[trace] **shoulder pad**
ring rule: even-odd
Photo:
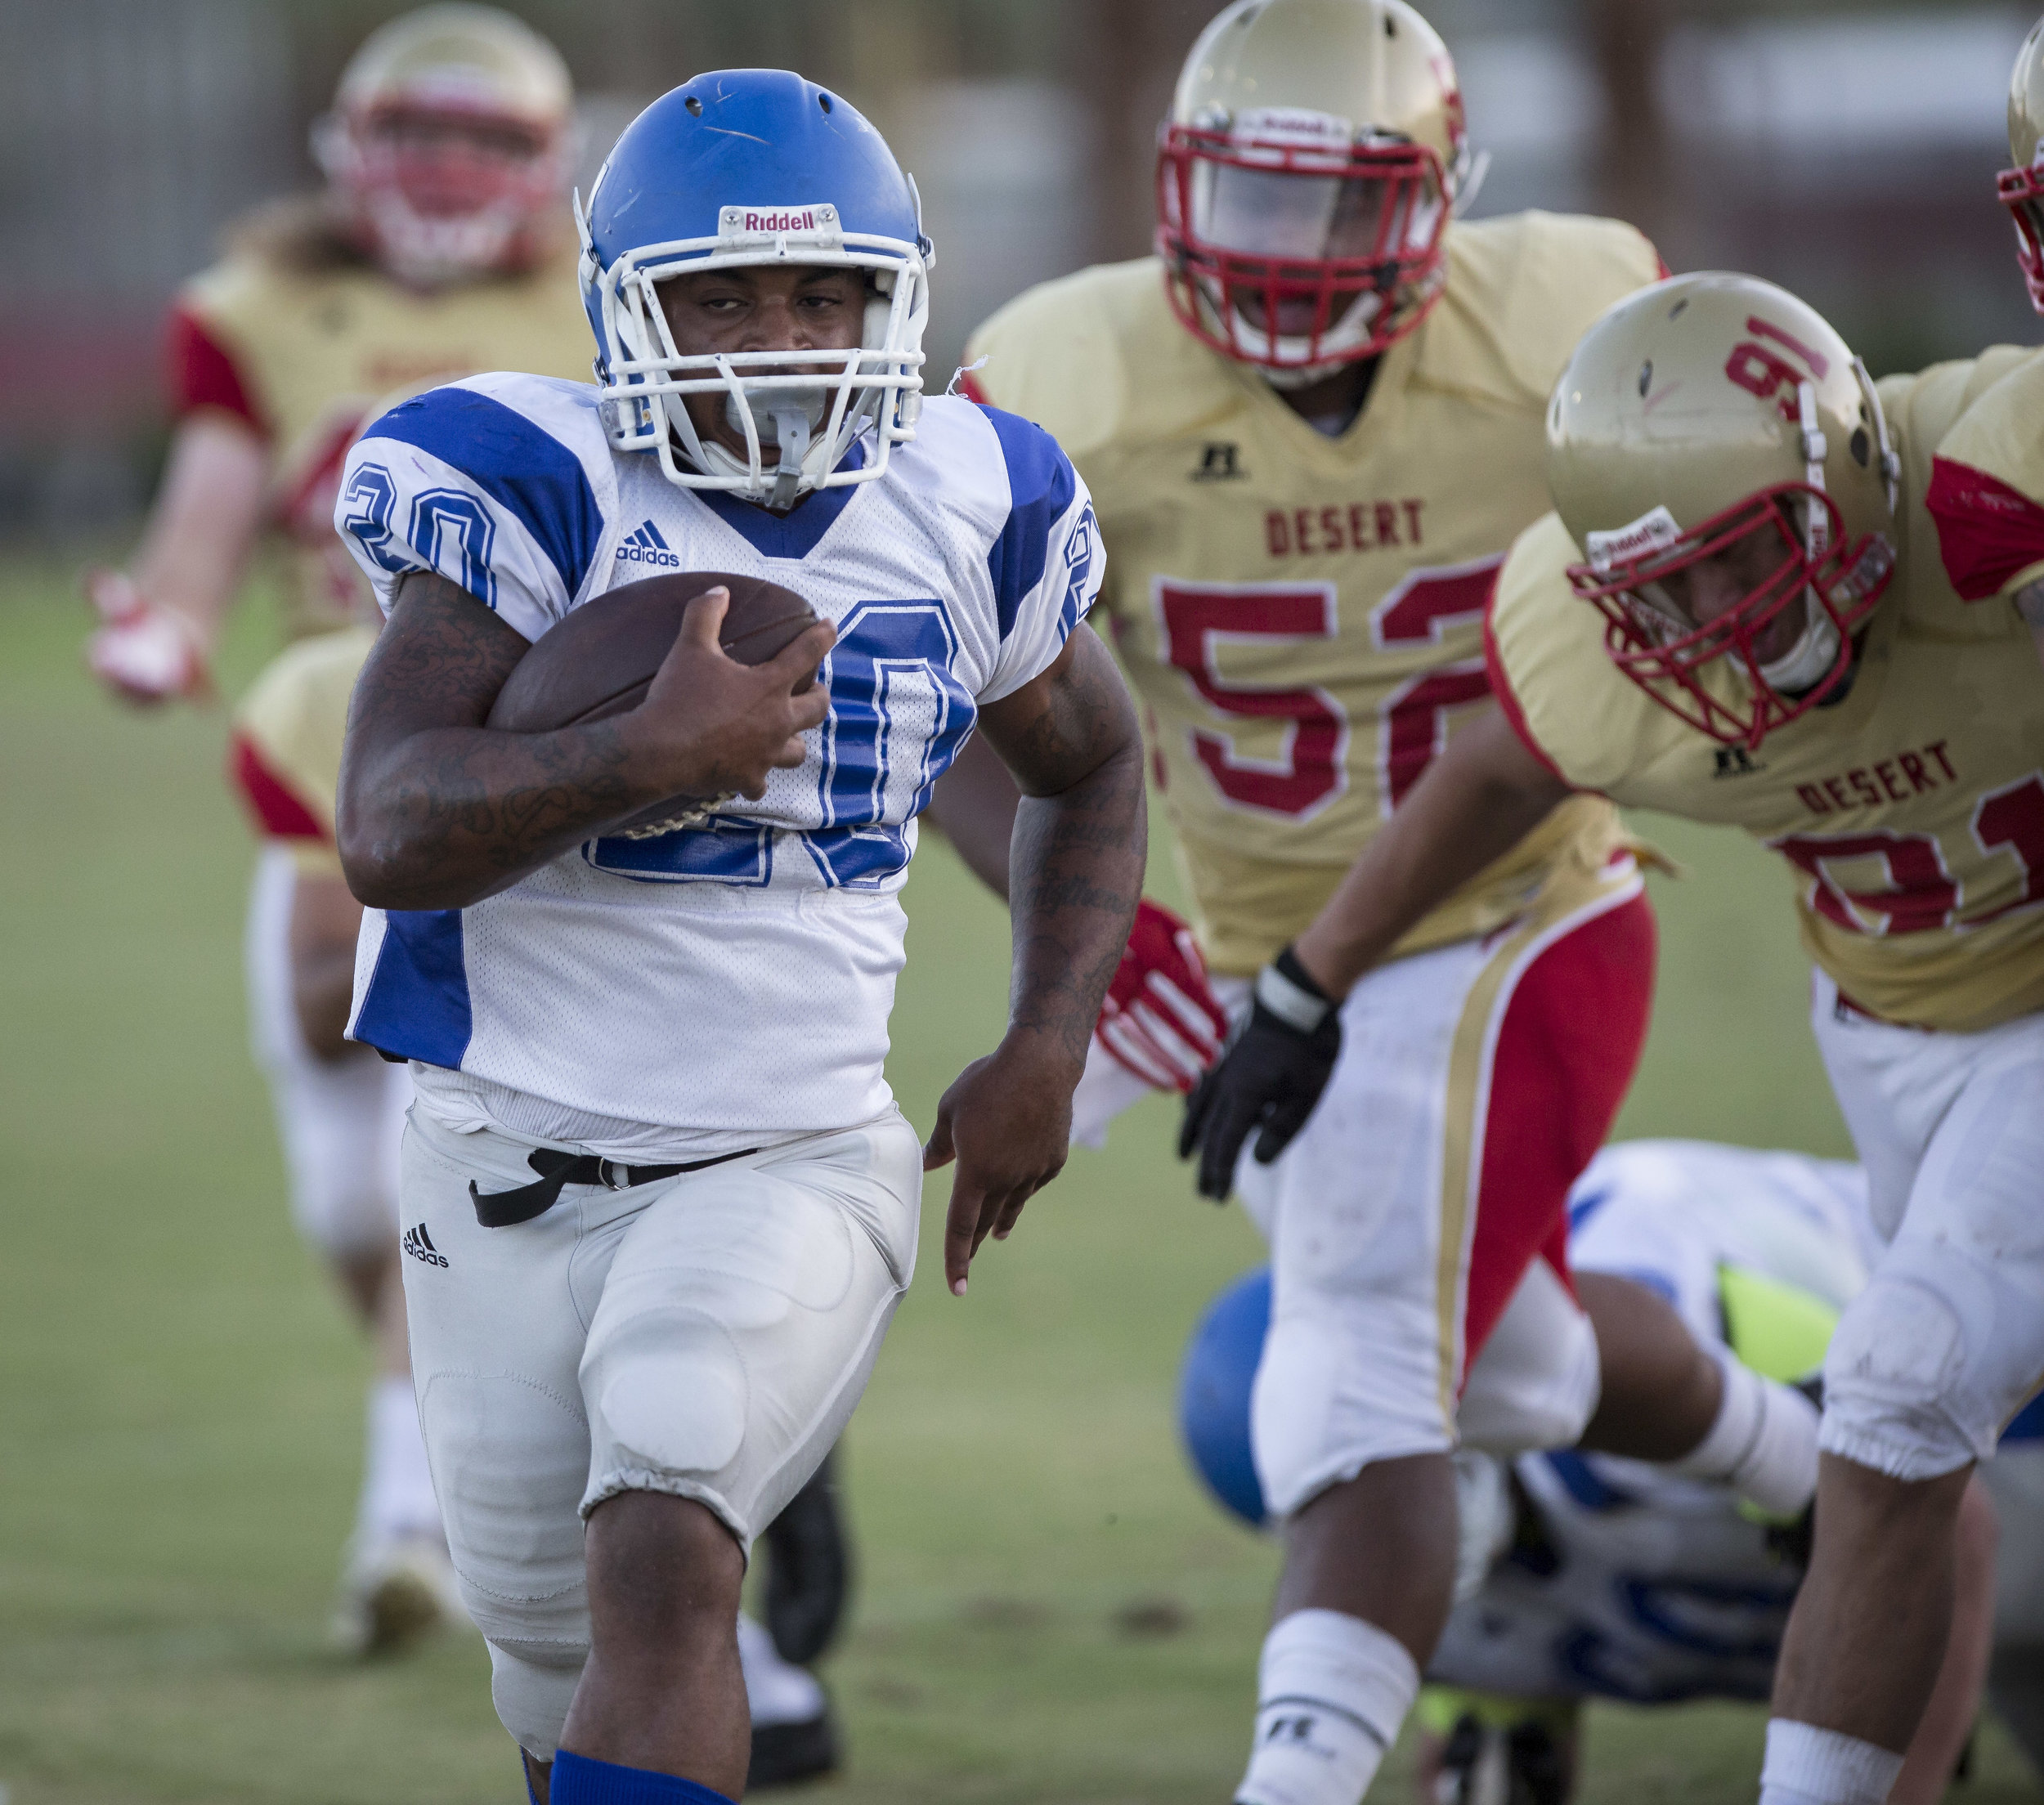
[[[1113,266],[1098,266],[1032,289],[1000,310],[972,334],[966,361],[987,361],[970,378],[975,387],[988,401],[1042,424],[1078,459],[1172,432],[1231,405],[1240,395],[1230,370],[1179,325],[1165,296],[1160,266],[1154,258]]]
[[[1511,405],[1544,407],[1554,382],[1588,326],[1616,301],[1665,275],[1654,246],[1633,226],[1615,220],[1531,211],[1451,226],[1447,236],[1449,273],[1441,302],[1421,329],[1418,373],[1437,386],[1477,392]]]

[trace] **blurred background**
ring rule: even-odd
[[[0,1805],[507,1803],[522,1795],[477,1638],[447,1637],[403,1663],[343,1662],[324,1629],[359,1464],[365,1355],[338,1299],[289,1226],[268,1104],[248,1053],[239,970],[250,835],[220,773],[225,709],[119,710],[85,675],[79,566],[128,549],[167,438],[157,373],[165,303],[251,204],[315,184],[307,137],[350,52],[401,0],[0,0]],[[1242,1216],[1198,1203],[1169,1149],[1174,1104],[1155,1097],[1119,1122],[1105,1153],[1081,1153],[957,1302],[923,1275],[904,1306],[845,1451],[861,1559],[851,1631],[826,1670],[852,1745],[833,1805],[1171,1805],[1224,1796],[1239,1767],[1274,1551],[1218,1516],[1177,1449],[1171,1400],[1185,1334],[1208,1298],[1263,1254]],[[1472,136],[1495,159],[1473,212],[1594,208],[1635,220],[1677,269],[1739,266],[1803,293],[1884,373],[2037,337],[1995,194],[2010,59],[2035,13],[1996,5],[1736,0],[1421,0],[1457,56]],[[580,87],[585,182],[636,109],[697,69],[751,64],[800,67],[865,108],[918,178],[938,255],[929,370],[940,387],[972,325],[1033,281],[1147,248],[1153,136],[1180,60],[1219,0],[504,0],[561,47]],[[1700,1135],[1836,1156],[1849,1150],[1806,1030],[1807,973],[1773,859],[1738,836],[1642,819],[1689,875],[1652,880],[1664,939],[1654,1031],[1618,1135]],[[1004,1023],[1005,917],[933,835],[905,895],[912,925],[889,1077],[913,1122]],[[1752,1798],[1758,1706],[1594,1709],[1583,1805],[1726,1805]],[[277,567],[262,562],[215,666],[223,698],[243,690],[279,644]],[[2006,1735],[1983,1727],[1966,1805],[2024,1805],[2037,1787]],[[1152,893],[1181,902],[1162,823],[1153,835]],[[1413,1799],[1406,1747],[1374,1796]]]
[[[1474,140],[1495,157],[1476,214],[1534,206],[1614,213],[1647,229],[1673,268],[1738,267],[1782,281],[1829,314],[1879,374],[2032,334],[2035,324],[2009,267],[2009,227],[1992,199],[2010,58],[2033,16],[2011,7],[1801,0],[1440,0],[1426,9],[1456,54]],[[117,529],[147,495],[162,445],[155,389],[160,315],[174,285],[210,261],[222,226],[257,200],[313,185],[307,133],[362,35],[402,6],[379,0],[0,0],[0,532],[54,536]],[[1213,7],[1199,0],[526,0],[513,10],[560,44],[581,92],[587,178],[637,108],[695,70],[719,66],[791,65],[849,94],[881,128],[919,181],[939,254],[930,369],[939,376],[979,318],[1034,280],[1148,248],[1152,138],[1179,62]]]

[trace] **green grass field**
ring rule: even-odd
[[[83,674],[68,569],[22,558],[0,564],[0,1778],[15,1805],[127,1805],[154,1801],[504,1802],[522,1798],[512,1747],[494,1720],[480,1642],[453,1638],[402,1662],[352,1668],[325,1651],[323,1627],[356,1482],[365,1354],[287,1221],[266,1097],[245,1052],[238,948],[250,840],[218,777],[224,724],[219,711],[136,719],[101,701]],[[1179,1349],[1200,1306],[1261,1252],[1244,1220],[1196,1201],[1167,1146],[1172,1113],[1160,1100],[1123,1118],[1105,1154],[1081,1154],[954,1301],[928,1258],[847,1442],[862,1572],[853,1628],[825,1669],[849,1726],[850,1770],[818,1796],[835,1802],[1223,1802],[1240,1770],[1273,1552],[1210,1508],[1180,1462],[1170,1401]],[[1804,1021],[1805,980],[1777,875],[1743,844],[1646,822],[1690,874],[1656,885],[1665,949],[1655,1035],[1620,1131],[1701,1135],[1845,1152]],[[999,1032],[1007,951],[1004,918],[934,838],[909,886],[910,961],[895,1019],[894,1082],[908,1114],[926,1129],[941,1088]],[[1756,1709],[1708,1706],[1592,1714],[1585,1800],[1749,1801],[1760,1740]],[[1983,1805],[2032,1796],[2019,1758],[1990,1727],[1969,1795]],[[225,661],[228,688],[247,682],[267,648],[258,610]],[[933,1185],[926,1219],[934,1250],[944,1193]],[[1410,1798],[1396,1769],[1374,1796]]]

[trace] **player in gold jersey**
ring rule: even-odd
[[[1186,62],[1159,155],[1159,258],[1086,271],[1021,297],[974,336],[970,387],[1051,429],[1087,481],[1109,557],[1106,599],[1121,655],[1145,710],[1208,961],[1247,1020],[1188,1113],[1208,1195],[1237,1189],[1273,1243],[1274,1318],[1255,1392],[1255,1461],[1272,1513],[1286,1519],[1286,1570],[1262,1664],[1256,1745],[1238,1797],[1246,1805],[1355,1805],[1398,1729],[1450,1606],[1456,1512],[1449,1455],[1458,1437],[1549,1446],[1628,1427],[1569,1281],[1563,1243],[1567,1189],[1602,1140],[1638,1055],[1651,989],[1653,930],[1629,844],[1606,802],[1579,798],[1410,927],[1392,962],[1337,1005],[1293,947],[1430,764],[1491,713],[1480,629],[1485,597],[1508,545],[1545,507],[1540,439],[1546,393],[1577,336],[1604,307],[1661,273],[1652,246],[1621,223],[1537,214],[1456,224],[1472,163],[1451,63],[1438,35],[1401,0],[1237,0],[1207,29]],[[1813,1475],[1814,1414],[1802,1400],[1739,1388],[1703,1361],[1703,1378],[1632,1452],[1732,1465],[1760,1448]],[[1677,1328],[1677,1363],[1701,1359]]]
[[[87,652],[101,680],[130,699],[148,702],[204,692],[209,655],[252,550],[267,528],[280,531],[295,551],[293,633],[328,629],[363,617],[366,590],[331,529],[341,458],[375,400],[400,387],[499,367],[585,378],[590,358],[563,206],[572,129],[567,71],[550,45],[507,15],[486,7],[445,4],[405,16],[373,34],[351,63],[315,144],[330,181],[320,196],[272,204],[237,228],[226,258],[188,284],[173,308],[167,343],[174,430],[164,481],[131,571],[94,571],[87,587],[103,622]]]
[[[1966,601],[2011,602],[2028,625],[2044,659],[2044,352],[2024,359],[1972,405],[1939,446],[1928,495],[1928,508],[1937,525],[1946,571],[1957,593]],[[2044,20],[2028,34],[2015,60],[2007,110],[2011,166],[1999,177],[1998,190],[2016,226],[2019,262],[2034,308],[2044,314]]]
[[[1465,736],[1432,768],[1298,949],[1332,988],[1344,988],[1481,861],[1580,792],[1741,827],[1782,855],[1816,977],[1815,1035],[1868,1175],[1871,1216],[1887,1249],[1844,1316],[1827,1359],[1814,1558],[1784,1642],[1762,1785],[1764,1805],[1842,1805],[1885,1797],[1928,1695],[1950,1608],[1953,1518],[1969,1473],[2044,1374],[2044,676],[2014,608],[1968,606],[1947,579],[1926,502],[1934,454],[1959,418],[2027,354],[2008,349],[1875,386],[1832,329],[1795,298],[1749,277],[1675,279],[1619,304],[1589,331],[1554,391],[1546,466],[1557,510],[1521,535],[1501,571],[1490,621],[1490,667],[1506,716]]]
[[[378,1342],[379,1373],[370,1393],[365,1479],[336,1626],[345,1643],[365,1650],[397,1644],[449,1610],[453,1597],[408,1374],[395,1206],[396,1144],[410,1090],[406,1074],[343,1041],[360,913],[332,852],[332,812],[346,700],[371,637],[366,589],[330,526],[343,451],[379,396],[434,375],[516,366],[566,376],[585,373],[590,352],[563,221],[572,99],[567,72],[552,47],[506,14],[460,5],[429,7],[378,31],[351,61],[316,145],[331,179],[323,196],[267,209],[243,229],[226,259],[188,285],[173,309],[169,336],[176,421],[167,475],[131,573],[93,572],[87,586],[103,620],[87,651],[94,670],[116,692],[140,702],[204,693],[209,653],[258,538],[275,528],[295,557],[290,630],[318,636],[286,653],[260,679],[239,712],[231,766],[265,840],[251,899],[247,953],[253,1041],[276,1105],[295,1218]]]

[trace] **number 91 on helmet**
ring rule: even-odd
[[[1864,366],[1822,316],[1787,292],[1748,275],[1707,272],[1670,279],[1631,295],[1602,315],[1581,339],[1549,399],[1544,468],[1553,504],[1586,558],[1568,572],[1576,593],[1604,614],[1606,649],[1620,671],[1658,703],[1715,741],[1753,748],[1770,732],[1842,691],[1852,672],[1852,634],[1881,598],[1895,567],[1892,520],[1899,468],[1876,391]]]

